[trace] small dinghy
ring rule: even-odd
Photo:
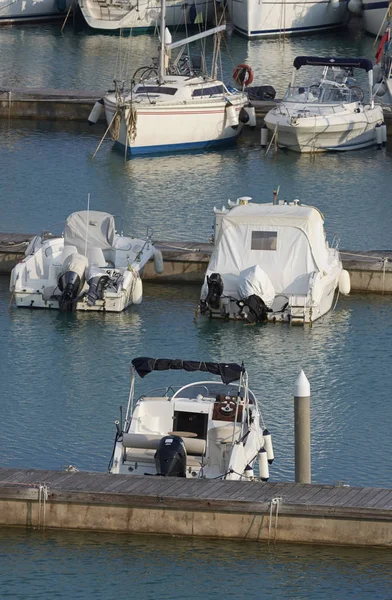
[[[227,319],[241,319],[248,323],[271,321],[283,321],[301,324],[313,322],[331,309],[337,287],[341,293],[348,294],[350,290],[349,274],[343,270],[338,249],[330,247],[326,241],[323,216],[317,208],[300,204],[298,200],[289,203],[275,199],[273,203],[254,204],[249,197],[244,197],[229,203],[229,209],[215,210],[215,244],[202,288],[199,308],[202,315]]]
[[[60,309],[62,311],[84,310],[121,312],[131,304],[140,304],[142,300],[142,287],[141,276],[143,268],[148,261],[153,258],[157,272],[163,272],[162,255],[153,245],[149,234],[145,240],[121,235],[116,232],[114,217],[108,213],[96,211],[80,211],[70,215],[66,221],[63,237],[55,237],[35,236],[26,250],[25,257],[11,272],[10,289],[17,307]]]
[[[116,474],[147,475],[235,480],[255,480],[254,467],[258,464],[259,477],[263,482],[269,479],[269,466],[274,460],[271,435],[264,425],[255,395],[248,387],[248,375],[243,365],[232,363],[219,363],[138,357],[132,360],[130,394],[124,423],[116,421],[117,429],[113,452],[109,465],[109,471]],[[141,395],[134,406],[134,386],[136,373],[142,378],[154,371],[170,370],[199,371],[217,375],[219,379],[189,383],[180,387],[169,386],[164,389]]]

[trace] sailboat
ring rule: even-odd
[[[218,146],[234,142],[241,131],[243,124],[255,125],[255,113],[243,88],[250,79],[244,75],[242,89],[228,89],[222,81],[216,78],[216,70],[219,47],[219,34],[227,28],[225,24],[172,43],[171,36],[166,27],[166,0],[161,0],[161,40],[158,62],[149,67],[142,67],[136,71],[132,79],[133,83],[130,90],[124,89],[123,85],[115,80],[115,90],[107,93],[102,102],[111,135],[115,142],[129,155],[138,155],[185,150],[201,149]],[[185,45],[214,34],[217,36],[215,41],[211,76],[206,75],[202,60],[198,64],[184,53]],[[177,57],[172,62],[170,54],[174,48],[181,48]]]

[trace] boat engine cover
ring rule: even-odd
[[[159,443],[155,456],[155,460],[157,475],[177,477],[186,477],[186,469],[187,455],[184,443],[181,437],[170,435],[162,438]]]
[[[275,295],[275,289],[266,272],[258,265],[255,265],[240,272],[238,279],[238,294],[240,299],[248,298],[252,295],[255,295],[261,298],[264,304],[269,308],[271,308]]]

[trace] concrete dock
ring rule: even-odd
[[[212,243],[192,242],[174,242],[170,241],[162,242],[157,241],[154,245],[162,251],[164,263],[164,271],[161,275],[157,275],[152,261],[145,267],[142,280],[166,283],[191,283],[199,285],[203,282],[205,273],[213,247]],[[392,294],[392,251],[384,251],[356,252],[344,250],[340,252],[343,266],[350,274],[352,291],[360,292]],[[0,274],[9,274],[16,263],[23,259],[25,250],[33,235],[31,234],[0,233]]]
[[[0,472],[0,526],[44,529],[91,530],[129,533],[174,535],[263,541],[362,546],[392,547],[392,489],[370,488],[309,484],[251,482],[116,475],[93,472],[73,472],[2,468]]]

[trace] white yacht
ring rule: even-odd
[[[278,146],[300,152],[344,151],[364,148],[377,143],[376,128],[384,122],[382,107],[374,103],[373,90],[373,63],[368,59],[335,58],[300,56],[294,60],[292,79],[285,96],[279,105],[267,113],[265,122],[269,130],[275,135]],[[296,85],[296,72],[305,65],[324,67],[322,77],[312,85],[302,86]],[[368,97],[365,102],[365,93],[355,82],[353,75],[353,68],[365,70],[368,75]]]
[[[229,209],[216,210],[215,243],[202,288],[199,308],[202,315],[226,319],[239,319],[248,323],[267,322],[288,322],[292,324],[311,323],[329,311],[333,304],[336,289],[345,294],[350,292],[349,274],[343,270],[338,249],[330,247],[326,241],[323,216],[317,208],[300,204],[298,200],[291,202],[281,201],[275,198],[273,203],[254,204],[249,197],[244,197],[229,203]]]
[[[284,0],[273,0],[258,2],[251,0],[229,0],[228,7],[233,26],[236,32],[250,39],[260,37],[281,37],[294,34],[305,34],[313,32],[319,32],[341,26],[347,22],[349,17],[346,1],[336,0],[311,0],[307,2],[303,0],[288,2]]]
[[[269,479],[269,466],[274,460],[271,435],[265,427],[255,395],[248,387],[248,375],[243,365],[232,363],[220,363],[139,357],[132,360],[130,394],[124,423],[116,421],[116,434],[112,456],[109,465],[109,471],[114,474],[147,475],[234,480],[255,480],[254,468],[258,462],[258,475],[263,482]],[[134,405],[134,389],[136,372],[141,378],[155,371],[170,370],[192,372],[202,371],[217,376],[214,380],[202,380],[178,387],[171,386],[141,395]]]
[[[11,273],[10,290],[17,307],[60,309],[67,312],[76,310],[121,312],[131,304],[140,304],[142,300],[142,287],[141,276],[144,266],[150,259],[154,259],[157,272],[163,272],[162,254],[154,248],[149,234],[145,240],[121,235],[116,232],[114,217],[108,213],[96,211],[80,211],[70,215],[66,222],[63,237],[56,237],[41,235],[34,238],[26,249],[25,258],[15,266]]]
[[[157,28],[161,17],[160,0],[78,0],[83,17],[89,26],[95,29],[110,30],[130,29],[133,31],[148,30]],[[166,9],[166,24],[170,27],[206,23],[212,21],[214,14],[214,0],[194,0],[189,3],[185,3],[181,0],[167,0]]]
[[[65,19],[68,11],[72,5],[72,0],[42,0],[38,1],[32,0],[14,1],[4,0],[0,0],[0,25],[34,22],[39,22]]]
[[[153,66],[139,68],[132,78],[133,83],[130,89],[125,89],[122,83],[115,82],[115,90],[107,93],[102,100],[108,125],[112,138],[127,156],[215,147],[234,142],[241,131],[244,122],[254,126],[256,122],[254,109],[251,105],[245,92],[233,88],[229,90],[222,81],[217,78],[217,63],[219,54],[220,34],[227,26],[222,25],[176,42],[171,42],[170,34],[166,28],[166,1],[162,0],[161,17],[161,39],[159,59]],[[213,58],[211,75],[208,75],[203,57],[195,65],[195,60],[184,54],[185,45],[213,34],[217,36]],[[89,123],[98,119],[102,106],[97,102],[89,118]],[[171,51],[176,48],[182,48],[175,59],[170,59]]]

